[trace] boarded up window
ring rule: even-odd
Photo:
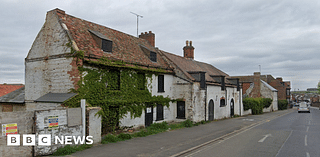
[[[158,75],[158,92],[164,92],[164,75]]]
[[[223,98],[221,99],[220,100],[220,107],[222,107],[226,106],[225,101],[225,99]]]
[[[102,39],[102,50],[106,52],[112,52],[112,41]]]
[[[205,73],[204,72],[200,72],[200,89],[205,89],[206,87]]]
[[[2,112],[13,112],[13,105],[2,105]]]
[[[185,101],[177,101],[177,118],[181,119],[185,119]]]
[[[221,76],[221,90],[225,90],[225,77],[223,76]]]
[[[138,87],[139,90],[144,90],[145,88],[146,81],[145,74],[146,73],[138,73],[137,76],[138,78],[137,79],[138,83],[137,81]]]
[[[162,104],[157,104],[157,115],[156,119],[157,121],[165,119],[164,118],[164,111],[163,113],[164,108]]]
[[[113,90],[120,90],[120,70],[109,70],[109,73],[110,77],[106,83],[107,88]]]
[[[154,62],[157,62],[157,54],[154,52],[150,51],[150,60]]]

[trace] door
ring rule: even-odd
[[[150,126],[153,122],[153,106],[147,106],[147,108],[145,110],[145,127],[146,127]]]
[[[234,116],[234,100],[232,99],[230,103],[230,115],[231,117]]]
[[[209,101],[209,121],[213,121],[214,119],[214,103],[212,99]]]
[[[183,101],[178,101],[177,104],[177,118],[185,119],[185,102]]]

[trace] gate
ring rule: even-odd
[[[212,99],[209,101],[209,121],[213,121],[214,119],[214,103]]]

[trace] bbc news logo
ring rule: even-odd
[[[58,137],[60,136],[55,136],[54,139],[54,144],[59,144],[70,145],[74,143],[75,144],[93,144],[93,137],[91,136],[64,136]],[[23,146],[35,146],[36,144],[36,136],[33,134],[23,134],[22,138]],[[7,137],[7,145],[10,146],[20,146],[20,135],[18,134],[8,134]],[[51,146],[51,135],[49,134],[41,134],[39,135],[38,136],[38,145],[41,146]]]

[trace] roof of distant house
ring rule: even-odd
[[[205,75],[206,81],[211,82],[217,82],[210,76],[223,76],[227,77],[230,76],[217,68],[210,64],[205,63],[190,59],[180,56],[170,53],[163,51],[160,52],[163,54],[164,54],[164,56],[170,60],[171,64],[173,64],[178,67],[177,68],[181,70],[186,77],[186,78],[191,80],[195,80],[195,78],[189,73],[192,72],[205,72]],[[230,83],[227,79],[226,82],[226,83]]]
[[[70,37],[74,41],[76,45],[79,50],[84,51],[85,59],[86,60],[97,58],[105,57],[111,60],[122,61],[126,63],[135,64],[142,66],[154,68],[159,68],[172,71],[172,69],[158,54],[157,62],[150,61],[150,51],[157,53],[157,49],[150,44],[147,40],[130,35],[101,25],[78,18],[67,14],[63,10],[57,9],[48,12],[54,12],[57,16],[61,25],[65,27]],[[107,53],[102,50],[93,37],[93,34],[103,39],[112,41],[112,53]]]
[[[75,93],[48,93],[44,95],[36,100],[34,101],[37,102],[46,102],[57,103],[61,103],[71,98],[76,95],[78,94]]]
[[[25,86],[22,84],[0,84],[0,97],[10,93],[14,91],[23,87]]]
[[[13,91],[8,94],[5,95],[0,97],[0,102],[9,103],[24,103],[25,101],[24,102],[25,98],[24,100],[25,92],[25,88],[23,85],[23,87]]]

